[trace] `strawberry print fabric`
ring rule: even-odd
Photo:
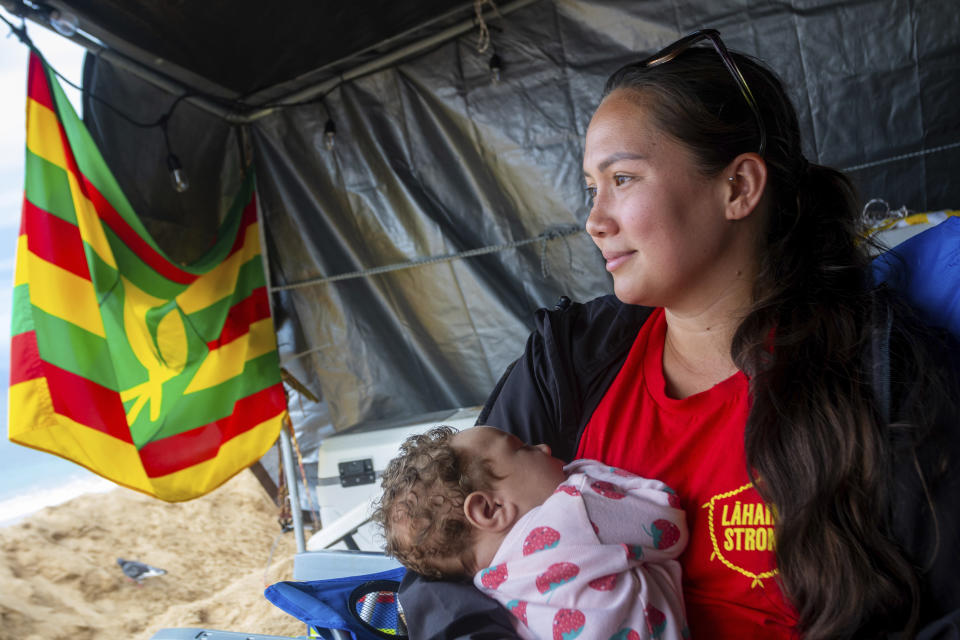
[[[666,485],[590,460],[578,460],[564,467],[569,477],[544,504],[524,515],[512,528],[489,566],[474,576],[475,586],[503,604],[516,618],[518,631],[523,637],[553,640],[676,639],[689,637],[683,609],[680,566],[676,559],[688,543],[685,514],[677,498]]]

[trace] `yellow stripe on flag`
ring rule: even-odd
[[[182,470],[164,476],[152,478],[151,482],[156,496],[167,501],[181,501],[188,500],[214,489],[261,458],[277,439],[282,421],[286,414],[285,411],[232,438],[221,447],[216,457]]]
[[[66,158],[60,133],[60,125],[55,113],[47,107],[28,97],[27,104],[27,148],[36,155],[61,168],[66,169]]]
[[[29,273],[30,301],[37,308],[101,337],[106,337],[95,290],[92,282],[76,275],[35,255],[26,248],[26,235],[21,237],[19,251],[23,250],[22,258],[18,257],[17,280],[21,274],[19,263],[24,259],[29,262],[26,268]]]
[[[83,425],[55,412],[51,402],[49,389],[45,378],[37,378],[12,385],[9,390],[10,424],[9,438],[15,442],[69,459],[117,483],[142,492],[151,493],[151,483],[144,470],[135,446],[92,428]]]
[[[28,244],[28,236],[22,233],[18,238],[15,263],[14,288],[29,281],[28,275],[27,256],[29,251]]]
[[[215,386],[243,373],[246,362],[276,349],[276,339],[271,318],[266,318],[251,324],[248,333],[210,352],[203,361],[183,394],[188,394]]]
[[[246,230],[243,244],[241,248],[209,272],[203,275],[177,296],[177,304],[183,312],[189,315],[208,307],[230,295],[235,291],[240,268],[260,252],[259,239],[259,229],[258,224],[250,224]]]
[[[67,171],[68,182],[81,236],[86,243],[102,261],[114,269],[118,269],[112,251],[103,228],[103,224],[94,206],[80,188],[76,175],[72,171]]]

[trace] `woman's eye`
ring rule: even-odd
[[[586,186],[585,191],[590,199],[592,200],[596,198],[597,190],[597,186]]]
[[[630,177],[625,175],[620,175],[618,174],[613,176],[614,185],[621,186],[631,179]]]

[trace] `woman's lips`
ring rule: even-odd
[[[606,261],[606,270],[609,272],[613,272],[631,257],[636,252],[632,251],[624,251],[620,252],[604,252],[603,256]]]

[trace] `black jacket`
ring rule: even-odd
[[[571,461],[587,422],[620,369],[639,330],[652,309],[624,304],[611,295],[582,304],[573,304],[564,297],[553,310],[540,309],[523,355],[507,369],[478,418],[478,424],[488,424],[514,433],[527,443],[548,443],[556,457]],[[960,490],[960,415],[941,417],[937,435],[917,455],[923,469],[942,468],[928,485],[938,515],[936,528],[912,459],[898,466],[898,492],[894,512],[895,531],[905,550],[918,566],[930,568],[923,574],[923,640],[960,640]],[[432,582],[408,572],[399,593],[413,640],[431,640],[516,638],[510,615],[494,601],[484,596],[469,583]],[[875,339],[874,354],[895,354],[875,368],[874,381],[879,396],[888,396],[884,412],[897,416],[909,411],[903,399],[911,397],[909,381],[897,377],[897,331],[888,322]],[[944,366],[957,367],[957,359]]]

